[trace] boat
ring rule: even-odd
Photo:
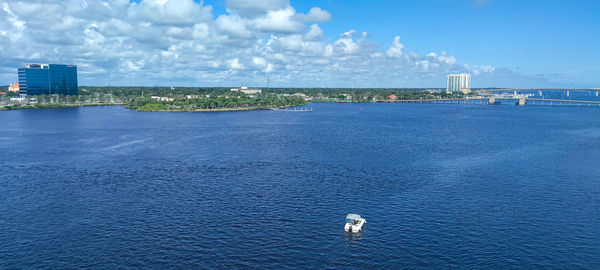
[[[366,220],[359,215],[357,214],[348,214],[346,218],[346,223],[344,229],[344,230],[348,232],[357,233],[361,231],[363,226],[366,222]]]

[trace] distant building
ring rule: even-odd
[[[19,93],[22,95],[39,95],[43,94],[48,95],[52,94],[71,95],[78,95],[77,69],[76,65],[48,64],[28,64],[23,68],[18,68],[18,77]]]
[[[258,94],[262,93],[262,89],[250,88],[246,87],[242,87],[240,88],[232,88],[231,91],[236,92],[241,92],[245,94]]]
[[[463,73],[461,74],[451,74],[447,75],[447,92],[454,92],[465,91],[470,92],[471,76],[471,74]]]
[[[19,92],[19,84],[18,82],[14,82],[16,83],[12,84],[8,87],[8,91],[13,92]]]
[[[151,95],[151,99],[153,99],[161,101],[174,101],[174,98],[170,97],[153,96],[152,97]]]
[[[296,93],[293,95],[301,98],[305,100],[310,100],[313,99],[309,96],[305,94],[301,93]]]
[[[10,98],[10,101],[13,103],[26,103],[27,101],[27,99],[22,97],[18,97],[20,98]]]
[[[397,100],[397,96],[392,94],[393,95],[389,95],[389,99],[392,100]]]

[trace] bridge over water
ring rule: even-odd
[[[374,102],[385,103],[410,103],[433,104],[478,104],[485,105],[483,104],[491,105],[498,104],[499,101],[504,100],[508,100],[515,101],[515,105],[524,106],[531,102],[531,105],[570,105],[589,106],[587,107],[596,106],[600,107],[600,101],[573,100],[567,99],[555,99],[533,98],[523,95],[513,96],[492,96],[482,97],[460,98],[427,99],[397,100],[377,100]]]
[[[500,89],[483,89],[479,91],[486,93],[493,93],[512,92],[516,95],[523,92],[538,92],[539,96],[543,96],[543,91],[559,91],[565,93],[566,96],[570,96],[572,92],[587,92],[593,94],[598,98],[600,95],[600,88],[504,88]]]

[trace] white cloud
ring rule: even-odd
[[[106,35],[111,36],[122,36],[127,35],[133,31],[134,31],[134,27],[132,25],[117,18],[112,18],[107,22],[105,23],[101,23],[103,29],[103,33]]]
[[[212,6],[204,6],[202,2],[196,3],[192,0],[143,0],[137,6],[134,2],[131,7],[140,19],[157,25],[173,25],[177,26],[192,25],[201,22],[207,22],[212,20]]]
[[[457,63],[457,61],[455,57],[451,55],[446,55],[448,54],[444,51],[442,51],[441,55],[438,57],[439,61],[444,63],[446,64],[453,65]]]
[[[118,67],[119,72],[126,73],[130,72],[134,72],[138,71],[142,68],[144,67],[144,63],[141,61],[133,62],[129,60],[125,61]]]
[[[466,64],[463,66],[468,70],[475,75],[479,75],[483,73],[490,73],[495,71],[495,68],[489,65],[477,65],[473,66]]]
[[[240,62],[238,58],[234,58],[227,61],[227,63],[230,68],[235,70],[240,69],[244,69],[244,65],[241,63]]]
[[[423,70],[427,71],[429,68],[429,64],[431,63],[427,60],[420,60],[422,61],[417,61],[415,64],[422,67],[423,69]]]
[[[228,12],[234,16],[243,20],[249,30],[257,30],[262,32],[279,33],[297,33],[302,32],[306,28],[305,23],[310,22],[326,22],[330,21],[331,17],[330,13],[318,7],[313,7],[307,14],[297,13],[295,9],[291,6],[288,0],[228,0],[226,4]]]
[[[15,42],[21,39],[23,30],[25,29],[25,22],[18,19],[14,12],[12,11],[7,3],[2,3],[0,6],[0,37],[4,37],[12,42]]]
[[[291,6],[289,0],[227,0],[226,5],[227,9],[231,12],[238,13],[243,16],[251,17],[254,16],[261,15],[271,10],[276,10],[285,9]]]
[[[305,34],[304,39],[312,41],[319,40],[323,39],[324,35],[324,33],[322,29],[316,24],[314,24],[310,26],[310,28],[309,32]]]
[[[267,64],[266,68],[263,70],[266,72],[272,72],[274,70],[274,66],[271,64]]]
[[[247,29],[246,25],[246,21],[240,17],[236,15],[222,15],[217,18],[216,23],[220,30],[224,33],[233,37],[240,38],[249,38],[253,36],[253,33]]]
[[[359,34],[354,30],[350,30],[340,35],[339,39],[334,42],[332,48],[334,53],[350,54],[354,54],[358,53],[361,48],[361,44],[365,40],[367,33],[365,32]]]
[[[311,22],[322,23],[329,22],[331,19],[331,14],[325,10],[322,9],[318,7],[312,7],[308,14],[297,14],[296,16],[300,21],[307,22]]]
[[[400,43],[400,37],[398,36],[397,35],[394,39],[392,44],[386,53],[388,56],[398,58],[403,56],[404,54],[404,45]]]
[[[206,24],[202,23],[200,24],[195,24],[193,28],[192,35],[191,34],[192,39],[199,40],[204,39],[208,37],[210,33],[209,32],[209,26]]]
[[[253,57],[253,63],[258,67],[265,67],[267,64],[265,59],[261,57]]]
[[[289,7],[285,9],[273,10],[268,11],[266,15],[257,18],[250,21],[256,30],[271,32],[289,33],[293,33],[301,31],[305,26],[304,24],[300,22],[293,19],[295,12],[294,8]]]
[[[138,4],[123,0],[92,1],[88,0],[6,0],[0,4],[0,71],[8,70],[13,72],[0,73],[0,81],[14,80],[17,68],[29,62],[55,62],[77,64],[81,85],[105,85],[110,81],[112,85],[145,85],[176,84],[194,86],[228,85],[232,82],[243,81],[253,85],[265,84],[264,71],[269,73],[271,85],[284,86],[325,86],[325,80],[329,86],[386,87],[432,86],[444,87],[446,72],[472,72],[475,86],[478,76],[487,78],[497,74],[510,74],[504,70],[488,65],[467,65],[446,52],[431,52],[423,56],[408,50],[397,35],[389,48],[381,49],[379,45],[369,40],[367,32],[347,31],[335,38],[328,38],[318,23],[329,22],[332,14],[315,6],[307,14],[297,13],[288,0],[226,0],[227,13],[213,18],[212,7],[192,0],[143,0]],[[327,33],[332,37],[338,33]]]

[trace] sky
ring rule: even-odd
[[[600,1],[590,0],[349,0],[126,0],[2,0],[0,7],[0,85],[16,81],[16,69],[28,63],[61,63],[78,65],[79,85],[166,86],[240,86],[271,87],[444,88],[448,73],[472,73],[472,87],[569,88],[600,88]]]

